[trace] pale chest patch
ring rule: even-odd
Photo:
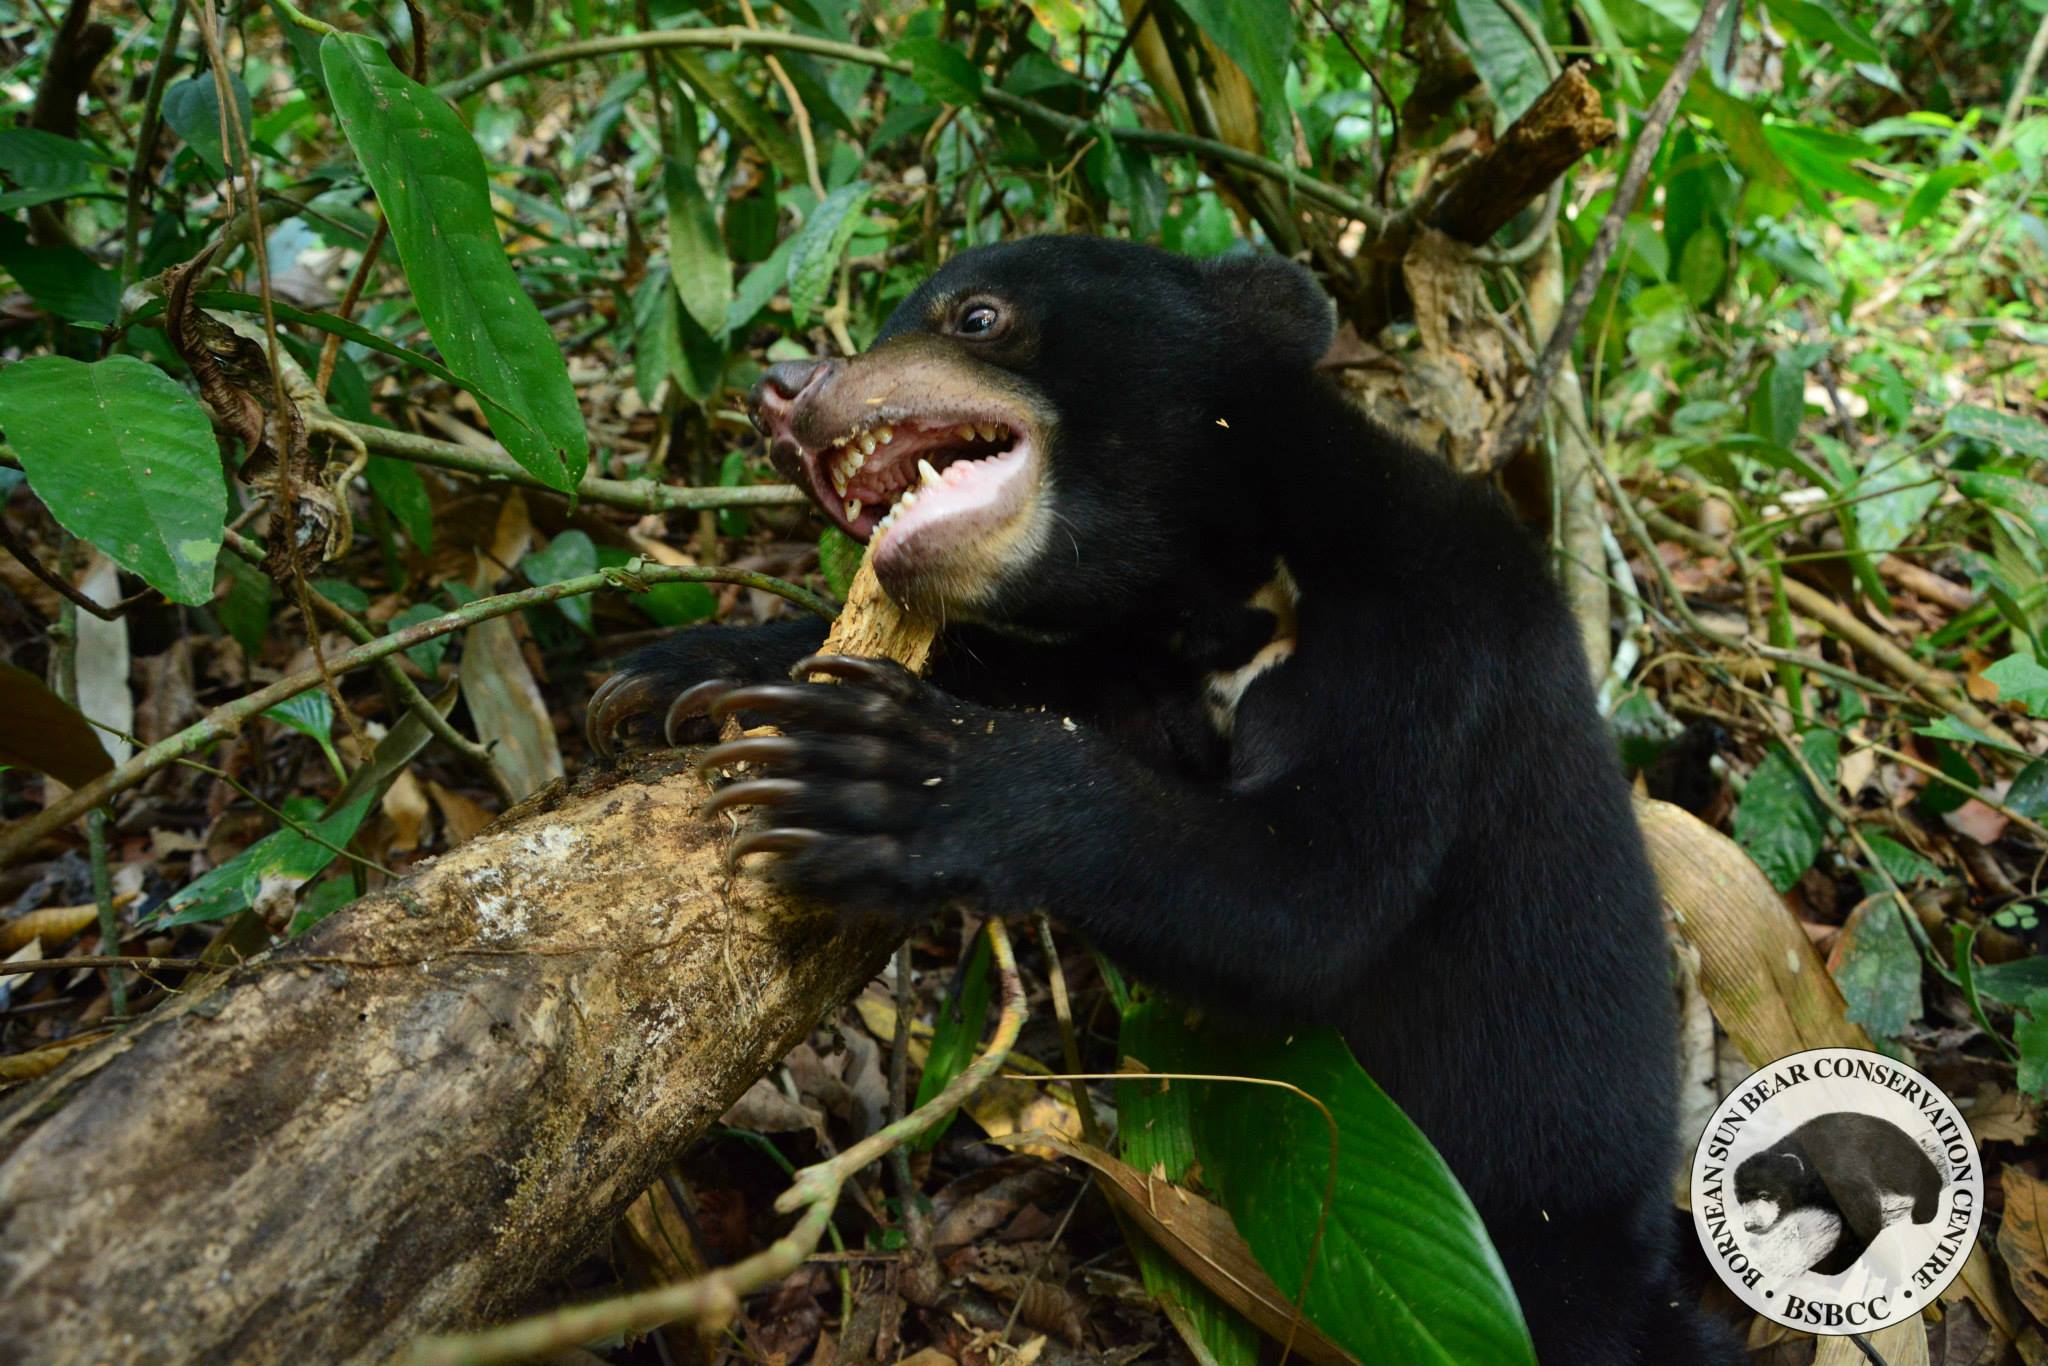
[[[1204,680],[1203,700],[1206,711],[1218,734],[1227,739],[1233,734],[1236,711],[1246,690],[1261,675],[1285,662],[1295,652],[1298,636],[1299,589],[1285,561],[1276,559],[1274,576],[1250,597],[1247,606],[1270,613],[1276,621],[1272,638],[1245,664],[1233,670],[1212,672]]]

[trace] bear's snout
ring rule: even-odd
[[[1776,1203],[1770,1200],[1754,1200],[1742,1204],[1741,1211],[1744,1230],[1751,1233],[1760,1233],[1768,1230],[1778,1222],[1780,1212]]]

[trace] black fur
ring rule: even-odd
[[[1938,1215],[1942,1178],[1930,1157],[1907,1133],[1883,1119],[1853,1112],[1837,1112],[1813,1118],[1771,1146],[1745,1158],[1734,1175],[1736,1198],[1741,1205],[1768,1199],[1781,1217],[1796,1210],[1817,1209],[1839,1215],[1842,1227],[1832,1249],[1809,1269],[1820,1275],[1836,1275],[1855,1264],[1886,1224],[1882,1203],[1889,1197],[1910,1197],[1912,1223],[1927,1224]]]
[[[1518,1290],[1545,1366],[1693,1366],[1743,1360],[1675,1284],[1671,1240],[1675,1029],[1658,896],[1571,619],[1542,555],[1493,495],[1375,426],[1311,368],[1330,338],[1331,308],[1304,270],[1269,256],[1195,262],[1121,242],[1044,237],[961,254],[896,312],[883,337],[921,325],[930,299],[985,292],[1008,301],[1019,322],[983,355],[1037,385],[1060,416],[1051,483],[1061,531],[974,626],[949,629],[932,683],[892,670],[849,687],[799,685],[764,700],[797,746],[776,774],[798,780],[762,822],[819,836],[764,871],[847,906],[920,919],[955,896],[1000,914],[1047,908],[1138,974],[1222,1012],[1330,1023],[1439,1148],[1482,1212]],[[1298,649],[1246,691],[1227,741],[1207,724],[1197,698],[1203,672],[1247,660],[1272,623],[1242,606],[1280,558],[1300,587]],[[724,635],[692,630],[631,661],[676,688],[736,672]],[[785,670],[820,633],[777,627],[748,675]]]

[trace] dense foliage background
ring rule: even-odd
[[[122,4],[0,5],[8,126],[0,132],[0,632],[2,953],[230,961],[294,936],[588,759],[580,709],[613,657],[662,628],[830,607],[858,555],[770,473],[735,398],[770,360],[861,347],[926,270],[962,247],[1038,231],[1122,234],[1200,256],[1259,246],[1311,263],[1346,322],[1325,367],[1375,412],[1507,493],[1557,552],[1625,759],[1647,790],[1733,833],[1824,953],[1849,1019],[1962,1099],[1995,1173],[1986,1249],[1928,1332],[1933,1361],[2048,1361],[2048,1186],[2036,1134],[2048,1088],[2048,827],[2048,339],[2048,102],[2039,95],[2048,3],[1626,0],[1119,0],[505,4],[474,7]],[[842,1227],[876,1257],[808,1267],[751,1302],[723,1349],[775,1362],[931,1348],[949,1356],[1121,1354],[1170,1339],[1214,1360],[1250,1360],[1258,1338],[1035,1160],[995,1169],[964,1123]],[[888,1106],[874,1040],[908,1039],[931,1092],[964,1065],[989,1004],[986,952],[948,923],[916,943],[930,1051],[884,993],[848,1008],[721,1137],[689,1153],[563,1296],[681,1275],[759,1244],[783,1165],[873,1125]],[[1320,1153],[1322,1119],[1268,1129],[1279,1098],[1219,1101],[1207,1115],[1126,1093],[1125,1159],[1215,1192],[1290,1293],[1323,1210],[1323,1168],[1280,1192],[1249,1188],[1276,1135]],[[113,962],[0,975],[0,1084],[30,1081],[169,998],[187,974]],[[1348,1157],[1312,1316],[1347,1347],[1387,1341],[1363,1294],[1400,1221]],[[1077,1059],[1103,1071],[1143,1040],[1163,1058],[1191,1045],[1072,944]],[[1584,90],[1554,190],[1488,154],[1546,91]],[[907,1320],[890,1265],[924,1199],[967,1231],[939,1247],[952,1298]],[[1707,1103],[1746,1069],[1713,1032],[1756,1006],[1691,982],[1690,1080]],[[1481,1267],[1443,1361],[1512,1360],[1513,1307]],[[1348,1132],[1404,1141],[1346,1058],[1310,1057],[1294,1079],[1342,1100]],[[1049,1090],[972,1113],[981,1131],[1085,1127],[1072,1098]],[[665,1361],[705,1350],[686,1332],[607,1345],[611,1361]],[[1131,1114],[1199,1140],[1206,1166],[1132,1138]],[[1661,115],[1652,106],[1697,29],[1700,66]],[[1806,1362],[1814,1344],[1759,1328],[1759,1361]],[[1565,364],[1539,403],[1522,404],[1552,336]],[[1023,1053],[1061,1067],[1060,1041],[1027,1033]],[[1405,1306],[1432,1293],[1393,1272],[1386,1293]]]

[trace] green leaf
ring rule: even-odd
[[[0,237],[0,265],[39,306],[61,319],[110,326],[120,315],[120,285],[115,275],[80,249],[67,245],[37,246]],[[30,202],[44,202],[51,197],[36,191]],[[0,232],[10,225],[0,222]]]
[[[1944,417],[1942,429],[1944,433],[1983,441],[2009,451],[2036,459],[2048,460],[2048,424],[2017,414],[1964,403],[1953,408]]]
[[[1854,167],[1854,160],[1871,154],[1871,148],[1863,139],[1814,127],[1768,122],[1763,129],[1764,137],[1781,162],[1789,168],[1813,209],[1826,212],[1826,200],[1818,191],[1827,191],[1888,207],[1894,200],[1892,193]]]
[[[241,912],[269,890],[298,887],[323,871],[338,855],[396,777],[433,736],[419,716],[408,713],[397,721],[322,814],[313,800],[301,797],[289,798],[280,809],[310,833],[286,825],[168,898],[160,911],[162,927],[219,920]],[[445,714],[456,698],[453,688],[434,703]]]
[[[2019,704],[2034,716],[2048,715],[2048,671],[2030,653],[2020,652],[2000,660],[1982,670],[1982,677],[1999,688],[1999,701]]]
[[[599,562],[596,548],[588,533],[571,528],[557,535],[543,548],[529,553],[520,564],[521,571],[533,585],[540,586],[596,572]],[[590,598],[584,595],[562,598],[554,604],[571,623],[586,634],[592,633],[592,608]]]
[[[751,268],[740,282],[721,329],[721,335],[729,335],[749,322],[764,309],[788,282],[790,262],[797,243],[797,235],[783,239],[763,261]]]
[[[733,269],[710,201],[697,177],[697,118],[694,104],[679,98],[675,118],[679,133],[676,157],[663,161],[662,178],[667,217],[671,279],[683,307],[705,332],[721,332],[733,297]]]
[[[440,636],[408,648],[404,653],[429,679],[435,678],[448,648],[449,640],[448,636]],[[445,614],[445,609],[430,603],[422,603],[407,608],[391,617],[387,634],[395,634],[414,626]]]
[[[2014,1040],[2020,1054],[2016,1083],[2022,1091],[2037,1099],[2048,1099],[2048,989],[2029,995],[2024,1004],[2024,1013],[2015,1017]]]
[[[1923,1011],[1920,958],[1896,899],[1887,892],[1871,896],[1857,906],[1844,926],[1835,952],[1839,959],[1832,974],[1845,999],[1847,1019],[1862,1026],[1877,1040],[1897,1040]]]
[[[1156,238],[1168,205],[1168,188],[1145,150],[1106,136],[1090,153],[1091,158],[1100,155],[1103,184],[1111,202],[1123,206],[1130,217],[1131,235],[1138,240],[1149,241]]]
[[[195,398],[162,372],[135,357],[119,355],[91,364],[57,356],[34,357],[0,370],[0,421],[35,492],[67,531],[93,544],[175,602],[198,605],[211,597],[227,508],[227,493],[211,423]]]
[[[1263,1086],[1175,1081],[1172,1086],[1191,1089],[1196,1145],[1204,1173],[1267,1273],[1290,1294],[1302,1284],[1317,1227],[1324,1230],[1304,1309],[1317,1327],[1364,1361],[1400,1362],[1405,1366],[1534,1366],[1533,1351],[1511,1286],[1474,1207],[1431,1144],[1358,1065],[1338,1035],[1324,1028],[1283,1037],[1252,1034],[1236,1023],[1197,1029],[1182,1059],[1203,1061],[1200,1071],[1283,1080],[1322,1100],[1338,1123],[1339,1145],[1333,1205],[1323,1221],[1330,1137],[1321,1112],[1297,1097]]]
[[[2048,546],[2048,491],[2030,481],[2012,476],[1980,471],[1968,471],[1954,475],[1956,485],[1965,495],[2020,517],[2044,546]]]
[[[1197,1167],[1193,1110],[1195,1088],[1177,1081],[1166,1083],[1120,1083],[1117,1089],[1118,1140],[1122,1158],[1139,1172],[1162,1173],[1168,1180],[1183,1184]],[[1260,1339],[1258,1330],[1148,1237],[1134,1237],[1128,1241],[1146,1287],[1155,1297],[1175,1305],[1216,1366],[1256,1366]],[[1153,997],[1124,1008],[1118,1044],[1119,1056],[1143,1059],[1151,1071],[1188,1073],[1206,1071],[1206,1058],[1188,1055],[1192,1037],[1178,1017],[1184,1008],[1168,1000]]]
[[[1977,967],[1974,971],[1975,985],[1979,992],[2009,1003],[2018,1003],[2041,991],[2048,991],[2048,955],[2035,954],[2028,957],[2005,963]]]
[[[1491,92],[1503,126],[1521,116],[1550,83],[1541,56],[1497,0],[1454,0],[1451,13],[1472,57],[1473,64]]]
[[[0,173],[23,188],[74,188],[90,185],[96,175],[95,167],[109,163],[109,158],[91,146],[75,139],[33,128],[0,129]]]
[[[365,476],[374,496],[405,532],[417,551],[424,555],[433,549],[433,507],[424,482],[418,470],[410,461],[380,456],[371,456],[365,468]]]
[[[324,691],[315,689],[298,695],[264,711],[263,716],[311,738],[317,742],[337,776],[346,780],[346,770],[332,743],[333,710]]]
[[[163,121],[181,137],[215,178],[229,174],[230,155],[237,155],[235,143],[223,143],[222,111],[213,75],[208,72],[179,82],[164,90],[161,108]],[[252,124],[250,96],[240,79],[230,74],[229,81],[238,112],[240,127],[246,135]]]
[[[1827,829],[1827,811],[1784,746],[1775,746],[1754,769],[1733,815],[1733,829],[1738,841],[1781,893],[1794,886],[1818,857]],[[1814,730],[1801,737],[1801,750],[1822,781],[1831,781],[1838,766],[1839,738],[1829,732]]]
[[[889,54],[896,59],[910,63],[912,79],[934,100],[949,105],[972,105],[980,99],[983,84],[982,75],[965,53],[953,45],[931,37],[912,37],[890,46]]]
[[[1267,0],[1248,4],[1241,0],[1180,0],[1179,7],[1245,74],[1259,103],[1262,134],[1269,149],[1291,146],[1291,115],[1287,97],[1286,77],[1296,31],[1289,6]]]
[[[986,934],[979,936],[956,986],[940,1005],[925,1066],[918,1088],[914,1106],[922,1106],[934,1098],[971,1063],[980,1043],[991,996],[990,968],[992,951]],[[930,1151],[949,1128],[954,1116],[950,1116],[921,1135],[911,1144],[916,1151]]]
[[[355,584],[337,578],[322,578],[309,581],[309,586],[329,601],[353,614],[360,615],[367,612],[371,606],[369,594]]]
[[[1814,46],[1830,45],[1854,62],[1883,63],[1884,53],[1866,31],[1832,4],[1813,0],[1765,0],[1770,13],[1788,28]]]
[[[708,584],[690,582],[675,582],[652,585],[647,591],[628,594],[627,601],[658,625],[673,627],[707,619],[715,615],[717,610],[717,596]],[[637,557],[616,547],[598,546],[596,550],[599,568],[623,568]]]
[[[1875,858],[1892,880],[1903,887],[1943,880],[1941,870],[1916,852],[1880,830],[1865,830],[1863,837]]]
[[[451,370],[462,377],[483,406],[494,433],[523,468],[550,488],[572,493],[588,462],[588,437],[560,346],[508,264],[490,206],[485,165],[474,141],[441,97],[396,71],[377,42],[365,36],[336,34],[322,40],[321,57],[336,114],[390,223],[392,240],[427,328]]]
[[[1750,429],[1752,433],[1788,451],[1794,446],[1805,411],[1804,395],[1806,368],[1789,349],[1779,353],[1753,395],[1750,414]],[[1824,477],[1812,476],[1824,488],[1830,483]]]
[[[1970,161],[1935,168],[1925,176],[1909,198],[1902,214],[1900,225],[1901,231],[1909,231],[1916,227],[1937,209],[1956,188],[1981,181],[1987,172],[1985,163]]]
[[[0,765],[45,773],[72,787],[81,786],[111,769],[113,763],[97,732],[77,709],[59,697],[37,676],[10,663],[0,662],[0,714],[6,717],[5,727],[0,729]]]
[[[2048,816],[2048,760],[2036,760],[2029,764],[2013,779],[2004,799],[2004,804],[2028,819],[2039,821]]]
[[[1942,485],[1924,463],[1914,456],[1896,458],[1880,453],[1871,463],[1880,467],[1875,474],[1867,474],[1853,487],[1854,513],[1859,541],[1868,553],[1881,553],[1902,546],[1919,527],[1921,520],[1943,493]]]
[[[272,582],[259,568],[233,554],[220,559],[229,580],[226,593],[214,603],[214,610],[221,623],[242,648],[246,660],[255,661],[260,657],[271,616],[270,605]]]
[[[355,899],[355,888],[352,878],[338,875],[314,886],[311,890],[304,893],[286,931],[286,938],[294,938],[310,929]]]
[[[828,290],[832,275],[858,222],[859,212],[870,190],[867,183],[856,181],[831,192],[812,212],[793,239],[787,274],[793,321],[803,327]]]

